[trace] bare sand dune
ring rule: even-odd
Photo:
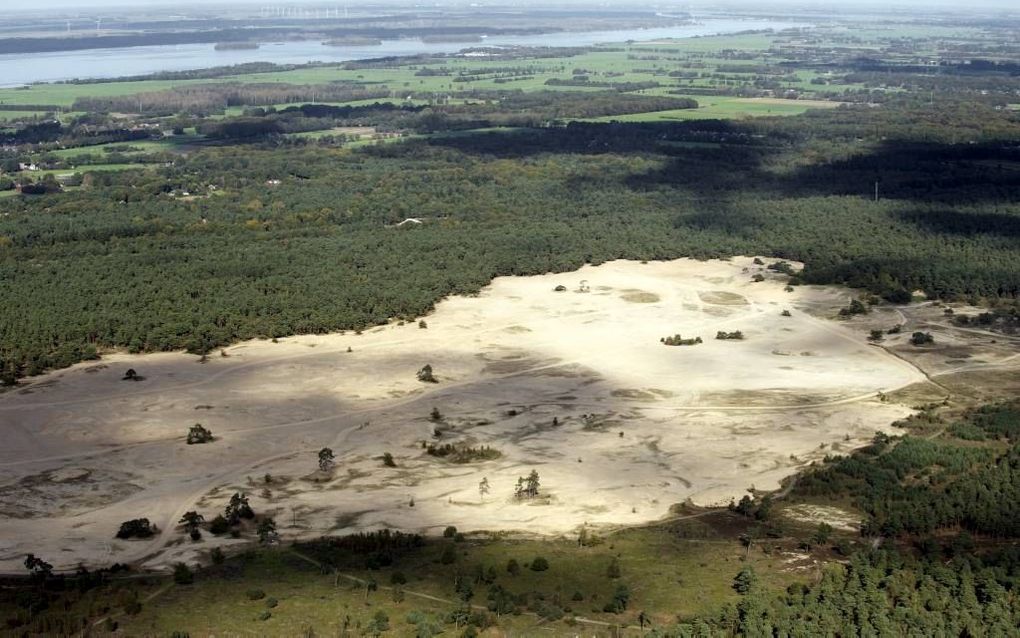
[[[175,525],[183,513],[195,508],[211,520],[234,491],[247,492],[257,512],[274,514],[284,537],[313,536],[386,526],[434,532],[451,523],[461,529],[560,533],[587,524],[628,524],[659,518],[677,502],[723,503],[750,488],[769,489],[804,463],[834,450],[850,450],[910,411],[874,397],[925,379],[914,366],[866,343],[861,333],[820,317],[847,301],[849,291],[807,286],[785,291],[785,277],[765,270],[745,257],[729,261],[615,262],[566,274],[497,279],[477,297],[443,300],[423,330],[416,324],[382,326],[357,334],[310,336],[238,344],[203,363],[186,354],[118,355],[51,374],[0,397],[0,422],[6,444],[0,450],[0,570],[16,571],[26,552],[36,552],[62,568],[85,562],[137,561],[156,567],[240,540],[211,537],[192,544]],[[422,442],[488,446],[502,453],[498,459],[461,465],[426,454]],[[146,516],[163,530],[148,541],[114,541],[120,521]],[[518,477],[537,469],[546,497],[533,503],[516,503],[511,496]],[[194,422],[210,428],[218,439],[207,445],[185,445],[184,434]],[[337,466],[328,476],[316,473],[316,452],[325,445],[336,451]],[[704,339],[700,345],[668,347],[659,339],[676,334]],[[440,383],[421,383],[414,373],[430,363]],[[740,330],[744,341],[715,340],[716,332]],[[121,380],[128,367],[145,377],[141,382]],[[380,455],[391,452],[398,467],[384,467]],[[477,488],[484,477],[492,488],[486,495]],[[444,416],[438,423],[429,418],[434,407]]]

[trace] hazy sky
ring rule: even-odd
[[[590,2],[596,6],[619,6],[623,4],[632,4],[636,6],[678,6],[689,5],[695,8],[710,9],[712,5],[730,7],[736,5],[765,9],[771,7],[839,8],[844,9],[855,6],[866,7],[937,7],[941,9],[958,7],[964,10],[980,7],[995,8],[1020,12],[1017,0],[768,0],[753,2],[749,0],[706,0],[651,2],[636,0],[622,2],[616,0],[612,2]],[[361,3],[347,0],[18,0],[8,0],[2,4],[15,11],[36,11],[50,9],[83,9],[100,6],[141,8],[147,6],[158,7],[203,6],[229,4],[266,5],[297,4],[309,6],[320,5],[346,5],[353,8]],[[526,0],[483,0],[481,4],[548,6],[558,4],[586,4],[581,0],[552,1]],[[397,4],[427,6],[433,3],[395,0],[368,0],[368,4]],[[470,2],[445,2],[441,0],[435,5],[454,4],[463,6]]]

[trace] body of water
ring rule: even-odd
[[[433,53],[455,53],[467,48],[482,46],[540,46],[563,47],[586,46],[597,44],[726,34],[749,30],[770,29],[778,30],[808,25],[781,21],[721,19],[712,18],[694,24],[655,28],[582,32],[566,32],[521,36],[492,36],[477,44],[455,43],[427,43],[417,39],[386,40],[377,46],[327,46],[317,41],[292,41],[264,44],[258,49],[216,51],[213,44],[169,45],[41,53],[0,55],[0,86],[7,87],[33,83],[143,75],[166,71],[181,71],[254,62],[270,62],[280,64],[302,64],[310,62],[340,62],[360,59]]]

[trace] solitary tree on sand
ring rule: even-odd
[[[205,521],[204,517],[195,511],[187,511],[182,517],[179,522],[187,533],[193,537],[200,536],[199,525]]]
[[[330,448],[326,447],[319,451],[318,456],[318,466],[321,471],[325,472],[333,467],[335,460],[335,456],[333,452]]]
[[[438,383],[438,380],[435,378],[431,364],[425,364],[417,373],[417,379],[422,382],[429,383]]]
[[[267,518],[262,520],[257,529],[257,534],[259,539],[262,544],[268,544],[274,542],[277,537],[277,533],[275,521],[273,518]]]

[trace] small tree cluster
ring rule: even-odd
[[[46,579],[52,576],[53,566],[44,560],[30,553],[26,557],[24,564],[27,569],[36,577]]]
[[[539,495],[540,482],[538,474],[536,470],[532,470],[527,477],[519,477],[515,487],[515,492],[514,496],[518,500],[533,499]]]
[[[204,517],[195,511],[187,511],[182,517],[179,522],[192,539],[196,541],[201,538],[201,533],[199,527],[204,521]]]
[[[452,444],[445,444],[441,445],[429,444],[426,450],[427,454],[441,458],[445,458],[455,463],[467,463],[478,460],[493,460],[501,457],[502,453],[498,450],[485,446],[473,447],[463,446],[459,446]]]
[[[910,342],[915,346],[921,346],[934,343],[934,338],[931,333],[921,332],[914,332],[911,337]]]
[[[197,423],[190,427],[187,437],[187,445],[198,444],[202,444],[210,442],[214,440],[212,432],[208,429]]]
[[[739,514],[762,521],[767,520],[771,517],[773,504],[771,496],[765,496],[761,499],[757,500],[748,495],[744,495],[738,503],[730,502],[729,509]]]
[[[793,266],[787,261],[782,260],[766,266],[768,270],[770,270],[791,276],[797,275]]]
[[[116,535],[117,539],[146,538],[151,538],[159,529],[146,518],[139,518],[130,520],[122,523]]]
[[[700,336],[693,338],[684,339],[679,333],[674,335],[665,337],[660,339],[660,342],[668,346],[690,346],[704,343]]]
[[[842,317],[848,317],[861,314],[865,314],[871,311],[869,307],[858,299],[853,299],[848,306],[839,311],[839,315]]]
[[[728,332],[722,331],[718,331],[716,337],[717,340],[743,340],[745,335],[740,331]]]
[[[242,493],[235,493],[230,500],[225,508],[223,516],[229,526],[233,526],[238,524],[243,519],[253,519],[255,514],[249,503],[247,496]]]

